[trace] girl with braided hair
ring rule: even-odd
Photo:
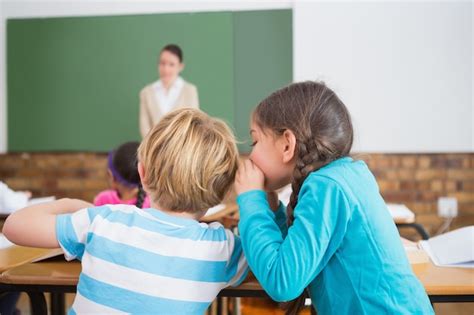
[[[99,206],[107,204],[129,204],[137,206],[139,208],[146,208],[150,207],[150,201],[141,184],[137,166],[137,151],[140,143],[135,141],[125,143],[109,153],[108,158],[108,172],[111,189],[100,192],[94,199],[94,205]]]
[[[422,285],[414,275],[405,253],[396,227],[381,196],[375,179],[364,162],[354,160],[349,156],[353,140],[353,131],[350,116],[345,106],[335,93],[322,83],[312,82],[294,83],[276,91],[261,102],[254,111],[251,120],[252,151],[248,159],[240,164],[235,183],[240,214],[239,230],[241,234],[243,248],[253,272],[266,292],[276,301],[292,301],[285,303],[287,314],[296,314],[304,304],[305,289],[312,299],[315,309],[321,314],[433,314],[433,310]],[[292,194],[286,210],[274,192],[288,183],[292,185]]]

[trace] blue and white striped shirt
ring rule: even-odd
[[[71,214],[58,215],[56,222],[57,238],[68,260],[76,258],[82,261],[82,270],[77,288],[77,294],[70,313],[129,313],[152,314],[202,314],[222,289],[230,285],[238,285],[246,277],[248,266],[242,250],[240,239],[217,222],[207,224],[184,218],[172,216],[155,209],[140,209],[130,205],[107,205],[80,210]]]

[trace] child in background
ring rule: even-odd
[[[94,198],[94,205],[99,206],[107,204],[126,204],[135,205],[139,208],[146,208],[150,207],[150,200],[143,189],[141,184],[137,166],[137,150],[139,146],[139,142],[128,142],[121,145],[116,149],[110,152],[108,156],[108,172],[110,183],[112,189],[107,190],[100,193]]]
[[[335,93],[321,83],[304,82],[290,85],[275,92],[261,102],[254,111],[251,122],[252,151],[248,159],[239,166],[235,184],[240,212],[239,229],[245,254],[252,271],[268,294],[277,301],[293,301],[287,304],[287,314],[296,314],[304,303],[304,292],[306,288],[319,314],[433,314],[433,309],[423,287],[413,273],[400,240],[400,236],[381,196],[375,178],[363,161],[355,161],[349,156],[353,140],[353,131],[349,112]],[[292,193],[286,212],[274,191],[291,182]]]
[[[152,209],[140,209],[131,205],[110,205],[95,207],[83,201],[64,199],[51,203],[37,205],[17,211],[6,220],[3,232],[10,240],[21,245],[44,247],[62,247],[68,260],[79,258],[82,263],[82,270],[77,287],[77,293],[70,314],[102,313],[173,314],[202,314],[223,288],[229,285],[237,285],[245,278],[248,268],[239,239],[219,223],[199,223],[198,219],[204,215],[207,209],[220,203],[233,183],[238,164],[238,152],[232,132],[222,121],[215,119],[196,109],[180,109],[167,114],[147,135],[138,149],[139,162],[138,167],[143,186],[150,197]]]

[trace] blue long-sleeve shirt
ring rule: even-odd
[[[319,314],[430,314],[434,313],[423,287],[413,273],[405,253],[396,227],[379,192],[375,179],[364,162],[346,157],[335,161],[308,176],[301,187],[292,226],[287,229],[283,204],[275,213],[270,209],[264,191],[254,190],[239,195],[237,199],[240,210],[239,230],[241,234],[243,248],[253,272],[263,287],[274,300],[287,301],[298,297],[308,285],[309,292]]]

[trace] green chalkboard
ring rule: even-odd
[[[156,61],[159,50],[167,43],[177,43],[183,48],[185,67],[182,77],[198,86],[201,108],[213,116],[221,117],[234,127],[239,139],[245,140],[247,136],[248,116],[253,106],[263,97],[271,91],[290,81],[292,76],[291,36],[291,10],[273,10],[269,11],[166,14],[123,16],[33,19],[11,19],[7,21],[7,81],[8,151],[106,151],[124,141],[139,140],[138,125],[138,94],[141,88],[157,79]]]
[[[234,15],[234,56],[236,66],[234,70],[235,82],[234,104],[235,128],[238,138],[242,143],[238,146],[241,152],[250,152],[249,129],[249,117],[252,110],[259,102],[273,91],[292,82],[292,18],[291,11],[283,10],[280,11],[266,11],[262,15],[261,11],[239,12]]]

